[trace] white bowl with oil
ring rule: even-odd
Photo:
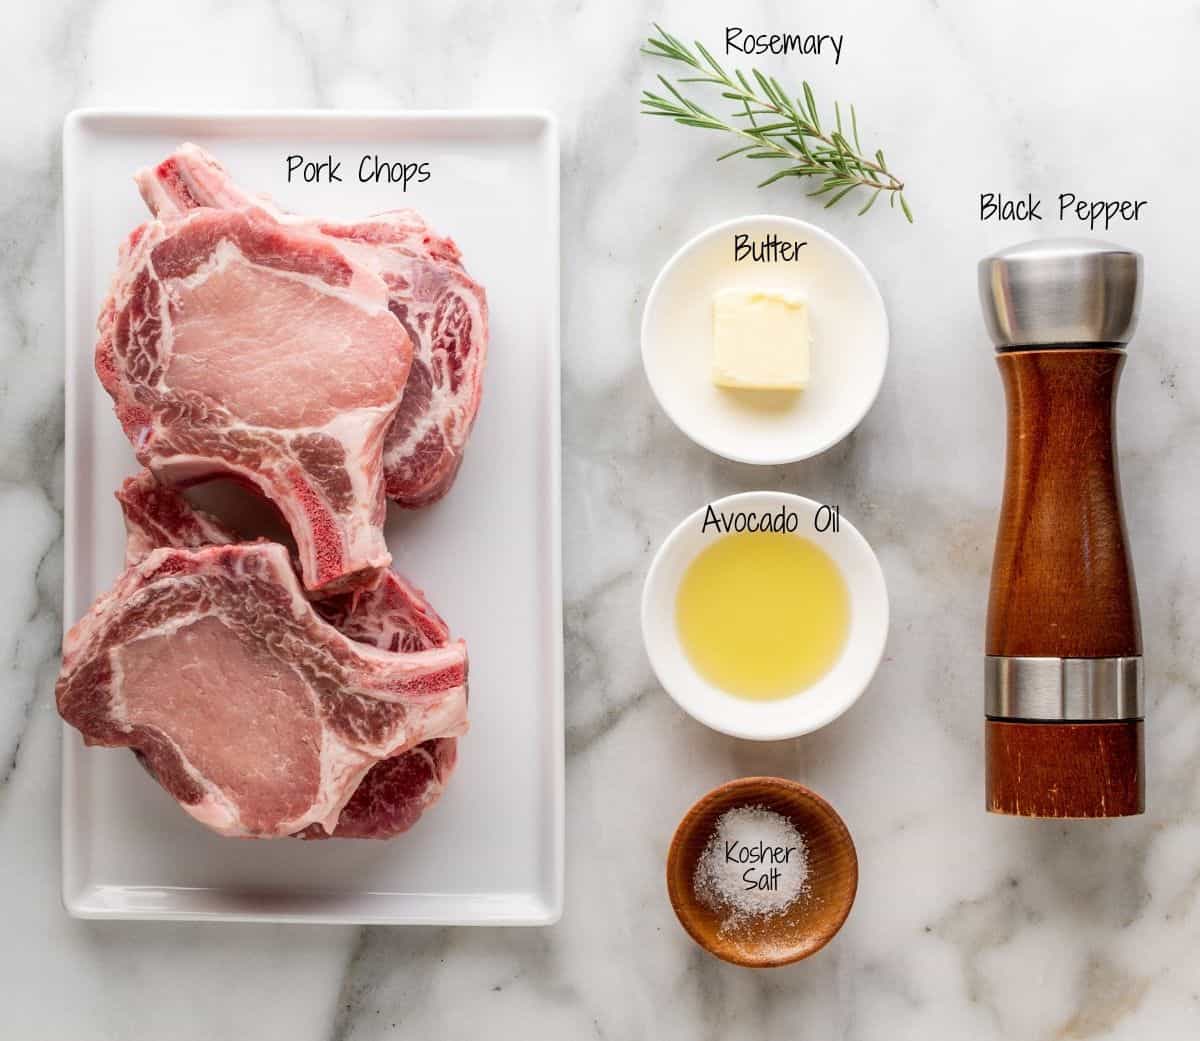
[[[818,525],[829,528],[829,506],[789,493],[761,491],[733,495],[704,506],[680,523],[662,544],[652,563],[644,585],[641,609],[643,639],[652,666],[662,686],[684,711],[710,728],[737,738],[778,741],[818,730],[843,714],[866,690],[882,658],[889,626],[889,606],[884,574],[870,545],[845,517],[839,517],[838,530],[818,531]],[[840,575],[848,605],[845,635],[831,662],[813,679],[792,692],[761,698],[744,696],[714,682],[714,674],[690,656],[680,624],[680,589],[697,557],[731,535],[703,527],[710,509],[717,515],[728,517],[752,513],[759,517],[777,515],[781,509],[797,519],[789,536],[810,541],[825,554]],[[798,588],[795,595],[801,599],[812,591]]]
[[[734,461],[766,465],[800,461],[831,448],[853,431],[870,409],[882,384],[889,348],[889,326],[882,296],[865,264],[838,238],[811,223],[780,215],[753,215],[714,225],[684,244],[665,264],[648,294],[641,329],[642,360],[647,379],[661,407],[684,434],[707,450]],[[811,332],[811,372],[809,385],[802,391],[733,390],[712,384],[713,294],[724,288],[764,288],[800,293],[807,298]],[[789,260],[735,261],[735,237],[741,235],[756,243],[775,235],[780,241],[804,243]]]

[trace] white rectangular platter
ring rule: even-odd
[[[93,370],[94,323],[124,236],[148,216],[130,176],[188,139],[212,150],[239,182],[297,212],[345,219],[410,206],[460,245],[468,271],[488,289],[491,336],[481,411],[456,484],[439,504],[408,514],[391,507],[387,533],[396,568],[421,586],[454,632],[467,640],[470,658],[470,733],[460,743],[459,764],[441,801],[409,832],[391,841],[246,841],[219,838],[187,817],[124,750],[85,748],[77,732],[65,727],[62,807],[63,899],[70,914],[85,917],[448,924],[544,924],[556,920],[562,908],[564,811],[559,449],[559,186],[557,133],[551,118],[539,113],[344,113],[322,112],[189,114],[88,110],[70,114],[64,128],[66,367],[65,614],[70,625],[122,570],[123,528],[113,490],[137,465]],[[429,178],[406,187],[359,181],[360,157],[377,155],[386,162],[428,162]],[[287,183],[287,156],[340,160],[342,183]]]

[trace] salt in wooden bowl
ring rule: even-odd
[[[668,895],[679,921],[694,941],[719,959],[747,967],[773,967],[792,963],[816,953],[834,937],[847,919],[857,893],[858,867],[855,847],[845,823],[828,802],[798,782],[772,777],[751,777],[731,781],[709,792],[691,807],[675,831],[667,859]],[[807,849],[808,877],[804,890],[791,906],[776,915],[751,919],[731,927],[722,912],[708,907],[695,892],[696,867],[724,812],[739,807],[761,807],[786,817],[801,835]]]

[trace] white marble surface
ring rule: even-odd
[[[1200,21],[1193,3],[967,3],[736,4],[745,27],[846,33],[841,63],[769,58],[762,65],[857,103],[866,131],[908,180],[918,223],[912,229],[883,208],[860,220],[848,209],[824,215],[792,185],[757,191],[745,166],[709,163],[720,142],[639,117],[635,95],[656,69],[636,48],[652,16],[680,34],[718,42],[735,4],[683,3],[472,4],[131,2],[7,5],[0,97],[0,163],[6,187],[0,281],[0,571],[6,578],[0,628],[0,1035],[15,1039],[102,1039],[649,1038],[922,1039],[1182,1039],[1200,1036],[1200,711],[1194,625],[1200,595],[1195,468],[1200,427],[1195,183],[1200,149],[1189,123],[1200,83]],[[87,104],[184,107],[371,106],[404,107],[545,106],[560,116],[563,142],[564,486],[569,812],[566,914],[557,927],[528,931],[236,927],[72,922],[58,904],[59,727],[50,698],[60,632],[62,441],[60,123],[69,108]],[[985,251],[1028,236],[975,219],[980,190],[1029,191],[1050,197],[1063,190],[1150,199],[1142,223],[1111,234],[1146,253],[1145,314],[1120,397],[1122,464],[1147,637],[1151,811],[1142,819],[1107,824],[1032,824],[982,813],[980,650],[985,594],[1002,462],[1002,396],[975,302],[974,263]],[[653,549],[679,517],[711,497],[764,485],[837,501],[877,548],[892,588],[893,628],[885,663],[867,696],[836,725],[799,741],[760,746],[718,737],[682,716],[654,683],[640,646],[635,602]],[[861,255],[880,281],[894,326],[891,368],[877,407],[850,441],[808,464],[762,470],[720,462],[685,441],[655,407],[639,367],[637,337],[642,300],[659,265],[683,239],[720,218],[766,209],[821,220]],[[858,903],[842,935],[812,961],[768,974],[735,969],[706,958],[680,931],[665,900],[662,861],[672,827],[691,800],[716,782],[745,773],[777,773],[807,781],[839,806],[858,841],[862,872]]]

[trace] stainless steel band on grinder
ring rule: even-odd
[[[997,719],[1090,722],[1139,719],[1143,717],[1142,657],[1071,659],[1052,657],[1014,657],[988,656],[985,660],[985,711],[988,718]]]

